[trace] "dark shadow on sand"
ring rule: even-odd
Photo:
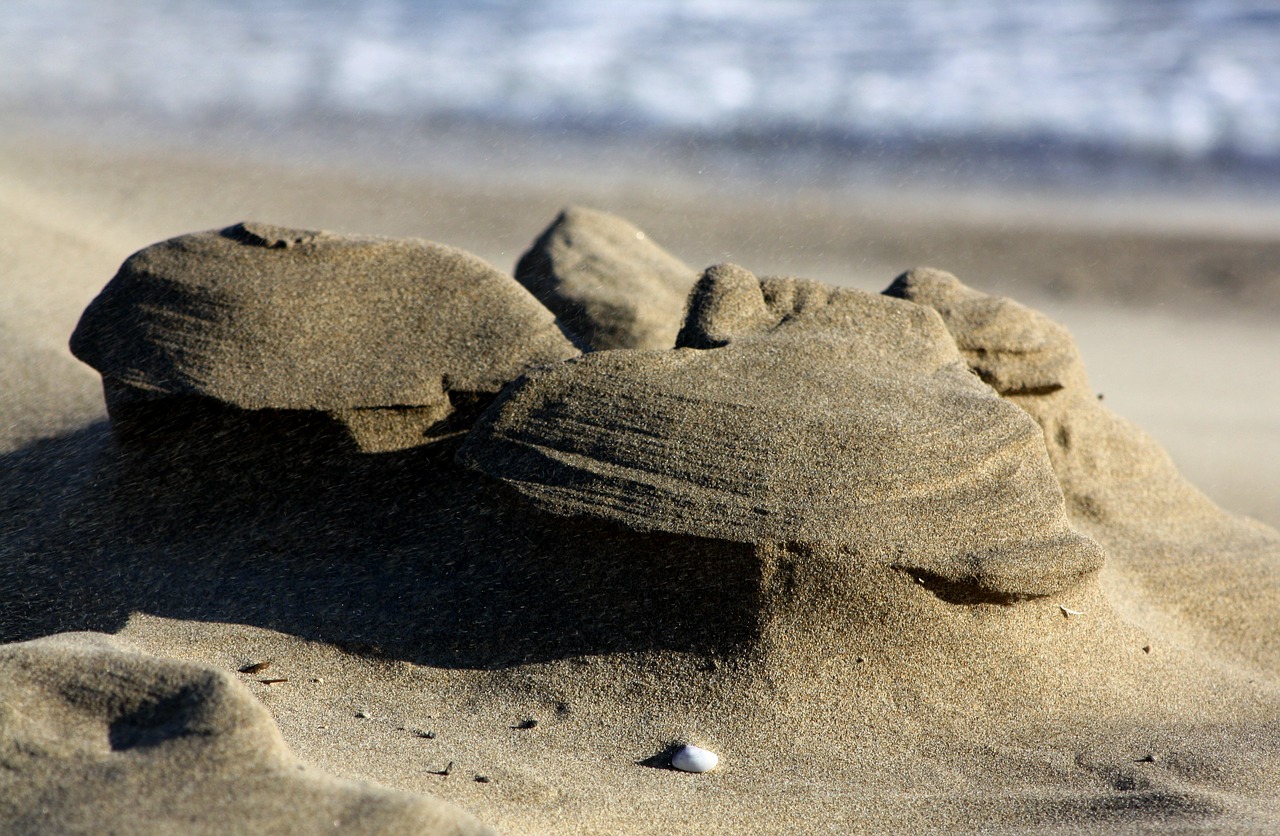
[[[453,465],[454,441],[374,456],[316,444],[324,428],[306,427],[264,441],[161,454],[121,450],[104,422],[0,457],[0,641],[17,641],[70,630],[117,631],[134,611],[184,619],[248,624],[413,662],[449,667],[493,668],[578,655],[665,649],[719,655],[751,639],[758,602],[758,573],[750,548],[692,538],[636,534],[585,520],[566,523],[499,500],[485,479]]]

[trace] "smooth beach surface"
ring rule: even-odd
[[[852,829],[1059,831],[1157,826],[1264,832],[1280,824],[1280,681],[1275,674],[1280,534],[1232,514],[1280,527],[1280,245],[1265,209],[998,197],[947,191],[837,191],[712,181],[679,168],[604,177],[565,161],[534,169],[518,150],[489,164],[397,170],[388,161],[78,142],[53,133],[14,131],[0,143],[0,441],[3,445],[0,642],[74,631],[114,634],[19,647],[0,659],[22,695],[49,693],[49,717],[29,725],[5,703],[3,764],[74,762],[86,785],[76,794],[37,768],[41,791],[88,806],[114,792],[135,793],[151,831],[175,820],[216,833],[199,815],[265,774],[277,790],[254,793],[228,826],[280,832],[324,818],[371,831],[499,832],[848,832]],[[1163,446],[1182,475],[1229,514],[1201,503],[1162,469],[1137,497],[1116,486],[1134,441],[1120,429],[1098,435],[1115,448],[1053,458],[1072,519],[1109,554],[1102,574],[1007,599],[966,597],[932,576],[857,564],[781,539],[743,548],[659,530],[629,538],[593,519],[554,524],[449,464],[410,491],[367,472],[317,487],[316,505],[290,519],[211,495],[180,495],[189,481],[143,496],[113,469],[100,377],[66,349],[81,313],[131,253],[162,239],[248,220],[346,233],[423,238],[471,251],[509,275],[533,240],[570,204],[617,213],[694,270],[730,260],[759,276],[790,275],[877,293],[918,264],[949,270],[978,292],[1009,296],[1067,326],[1080,350],[1092,393]],[[81,667],[103,660],[155,692],[188,694],[163,739],[207,739],[209,749],[174,752],[129,738],[128,687],[59,709]],[[715,632],[742,625],[694,595],[670,612],[683,582],[733,605],[735,594],[762,596],[745,653],[726,652]],[[716,752],[720,766],[701,776],[665,768],[685,742]],[[203,771],[210,796],[191,799],[163,779],[170,761]],[[161,789],[101,778],[109,764],[131,764]],[[1038,421],[1062,421],[1056,405],[1023,406]],[[777,570],[754,588],[734,572]],[[39,832],[34,806],[9,820]],[[378,520],[407,521],[405,531],[375,531]],[[397,479],[432,461],[403,459]],[[623,557],[601,569],[592,548]],[[1151,508],[1116,520],[1104,511]],[[769,334],[748,347],[767,353]]]

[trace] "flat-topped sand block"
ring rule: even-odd
[[[154,245],[132,256],[84,314],[71,340],[74,354],[101,372],[109,410],[122,438],[145,436],[176,422],[175,404],[201,416],[253,418],[243,413],[268,412],[265,418],[302,425],[298,433],[314,432],[328,420],[359,450],[382,451],[413,447],[459,430],[447,419],[489,397],[528,368],[577,354],[550,314],[518,284],[478,258],[457,249],[419,240],[357,237],[244,223],[220,230],[187,235]]]

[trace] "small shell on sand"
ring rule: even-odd
[[[708,750],[690,744],[686,744],[676,751],[671,758],[672,767],[681,771],[693,773],[703,773],[715,769],[719,761],[718,755]]]

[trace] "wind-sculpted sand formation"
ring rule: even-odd
[[[110,422],[8,456],[0,614],[0,829],[9,832],[485,832],[796,832],[1178,826],[1266,830],[1280,799],[1280,533],[1219,509],[1181,478],[1157,444],[1099,402],[1068,331],[1041,314],[929,268],[904,273],[880,295],[721,264],[697,274],[624,220],[594,210],[566,209],[509,276],[466,252],[418,240],[354,237],[248,223],[168,240],[133,255],[82,316],[71,350],[101,373]]]
[[[158,422],[188,421],[174,412],[234,409],[245,415],[300,413],[326,417],[345,431],[354,447],[371,452],[417,446],[449,425],[457,403],[492,394],[527,368],[577,355],[551,315],[498,270],[463,252],[425,242],[366,239],[240,223],[225,230],[185,236],[148,248],[126,261],[118,276],[87,310],[71,340],[72,353],[102,373],[106,400],[117,436],[148,445]]]

